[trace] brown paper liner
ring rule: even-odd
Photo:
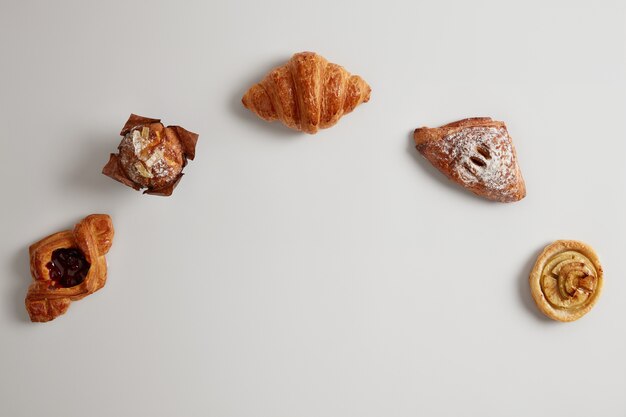
[[[115,154],[110,154],[110,158],[108,163],[104,167],[102,171],[103,174],[132,188],[139,191],[141,187],[128,178],[119,163],[119,157]]]
[[[177,138],[181,145],[183,153],[183,168],[187,165],[187,161],[195,159],[195,150],[199,135],[189,131],[179,126],[168,126],[164,128],[166,135],[173,135]],[[102,173],[107,176],[123,184],[136,190],[140,190],[142,186],[136,183],[128,177],[120,164],[118,154],[111,154],[108,162],[103,168]],[[124,136],[136,127],[156,123],[160,123],[160,119],[149,118],[133,114],[132,113],[119,134]],[[163,187],[158,189],[148,188],[142,193],[161,196],[170,196],[182,178],[183,172],[173,182]]]

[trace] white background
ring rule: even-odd
[[[23,416],[313,416],[623,416],[626,411],[626,268],[624,258],[626,187],[626,28],[626,4],[619,1],[572,2],[274,1],[252,2],[2,1],[0,8],[0,101],[2,206],[0,248],[0,416]],[[369,81],[373,97],[330,129],[310,137],[258,119],[239,104],[242,93],[269,70],[302,49],[315,51]],[[29,281],[27,246],[95,211],[111,214],[116,230],[106,288],[71,306],[67,314],[47,324],[30,324],[22,303]],[[410,134],[416,126],[436,126],[469,116],[490,116],[506,122],[517,149],[529,193],[522,202],[507,205],[485,201],[450,183],[415,151]],[[118,133],[131,112],[181,125],[200,134],[196,158],[171,198],[141,195],[99,173],[120,140]],[[582,240],[595,247],[605,268],[605,292],[594,309],[578,322],[563,324],[542,318],[530,297],[526,278],[540,249],[559,237]]]

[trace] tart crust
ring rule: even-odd
[[[596,303],[601,294],[603,286],[603,270],[596,253],[589,245],[578,241],[570,240],[558,240],[547,246],[539,256],[530,274],[529,279],[531,294],[540,311],[548,317],[555,320],[565,322],[575,321],[589,312]]]

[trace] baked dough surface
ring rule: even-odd
[[[530,274],[529,280],[531,293],[535,302],[542,313],[555,320],[566,322],[577,320],[591,310],[597,301],[601,293],[603,285],[603,271],[595,251],[589,246],[582,242],[570,240],[558,240],[546,247],[538,258]]]

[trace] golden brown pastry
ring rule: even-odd
[[[80,221],[72,231],[64,231],[49,236],[29,247],[31,275],[34,281],[29,287],[25,301],[27,311],[32,322],[47,322],[65,313],[72,301],[79,300],[103,287],[106,281],[107,271],[105,255],[111,247],[114,231],[111,219],[107,214],[92,214]]]
[[[526,194],[525,184],[518,163],[515,148],[504,123],[487,118],[470,118],[448,124],[438,128],[421,127],[414,131],[414,140],[418,151],[434,166],[450,179],[480,196],[499,202],[512,202],[521,200]]]
[[[360,76],[352,75],[341,66],[331,63],[321,56],[312,52],[297,53],[284,65],[271,70],[261,82],[252,86],[242,98],[243,105],[266,121],[280,120],[283,124],[293,129],[313,134],[319,130],[333,126],[342,116],[351,112],[356,106],[369,100],[371,88]]]
[[[539,309],[547,316],[555,320],[566,322],[577,320],[591,310],[597,301],[601,293],[603,285],[603,271],[595,251],[589,246],[581,242],[569,240],[559,240],[547,246],[538,258],[529,278],[531,293]]]
[[[160,120],[148,118],[132,114],[120,133],[123,137],[118,149],[120,154],[111,154],[109,161],[103,169],[104,174],[136,190],[146,188],[145,194],[151,194],[165,196],[170,196],[183,175],[182,170],[186,165],[188,159],[193,160],[195,156],[195,151],[198,135],[177,126],[164,127]]]

